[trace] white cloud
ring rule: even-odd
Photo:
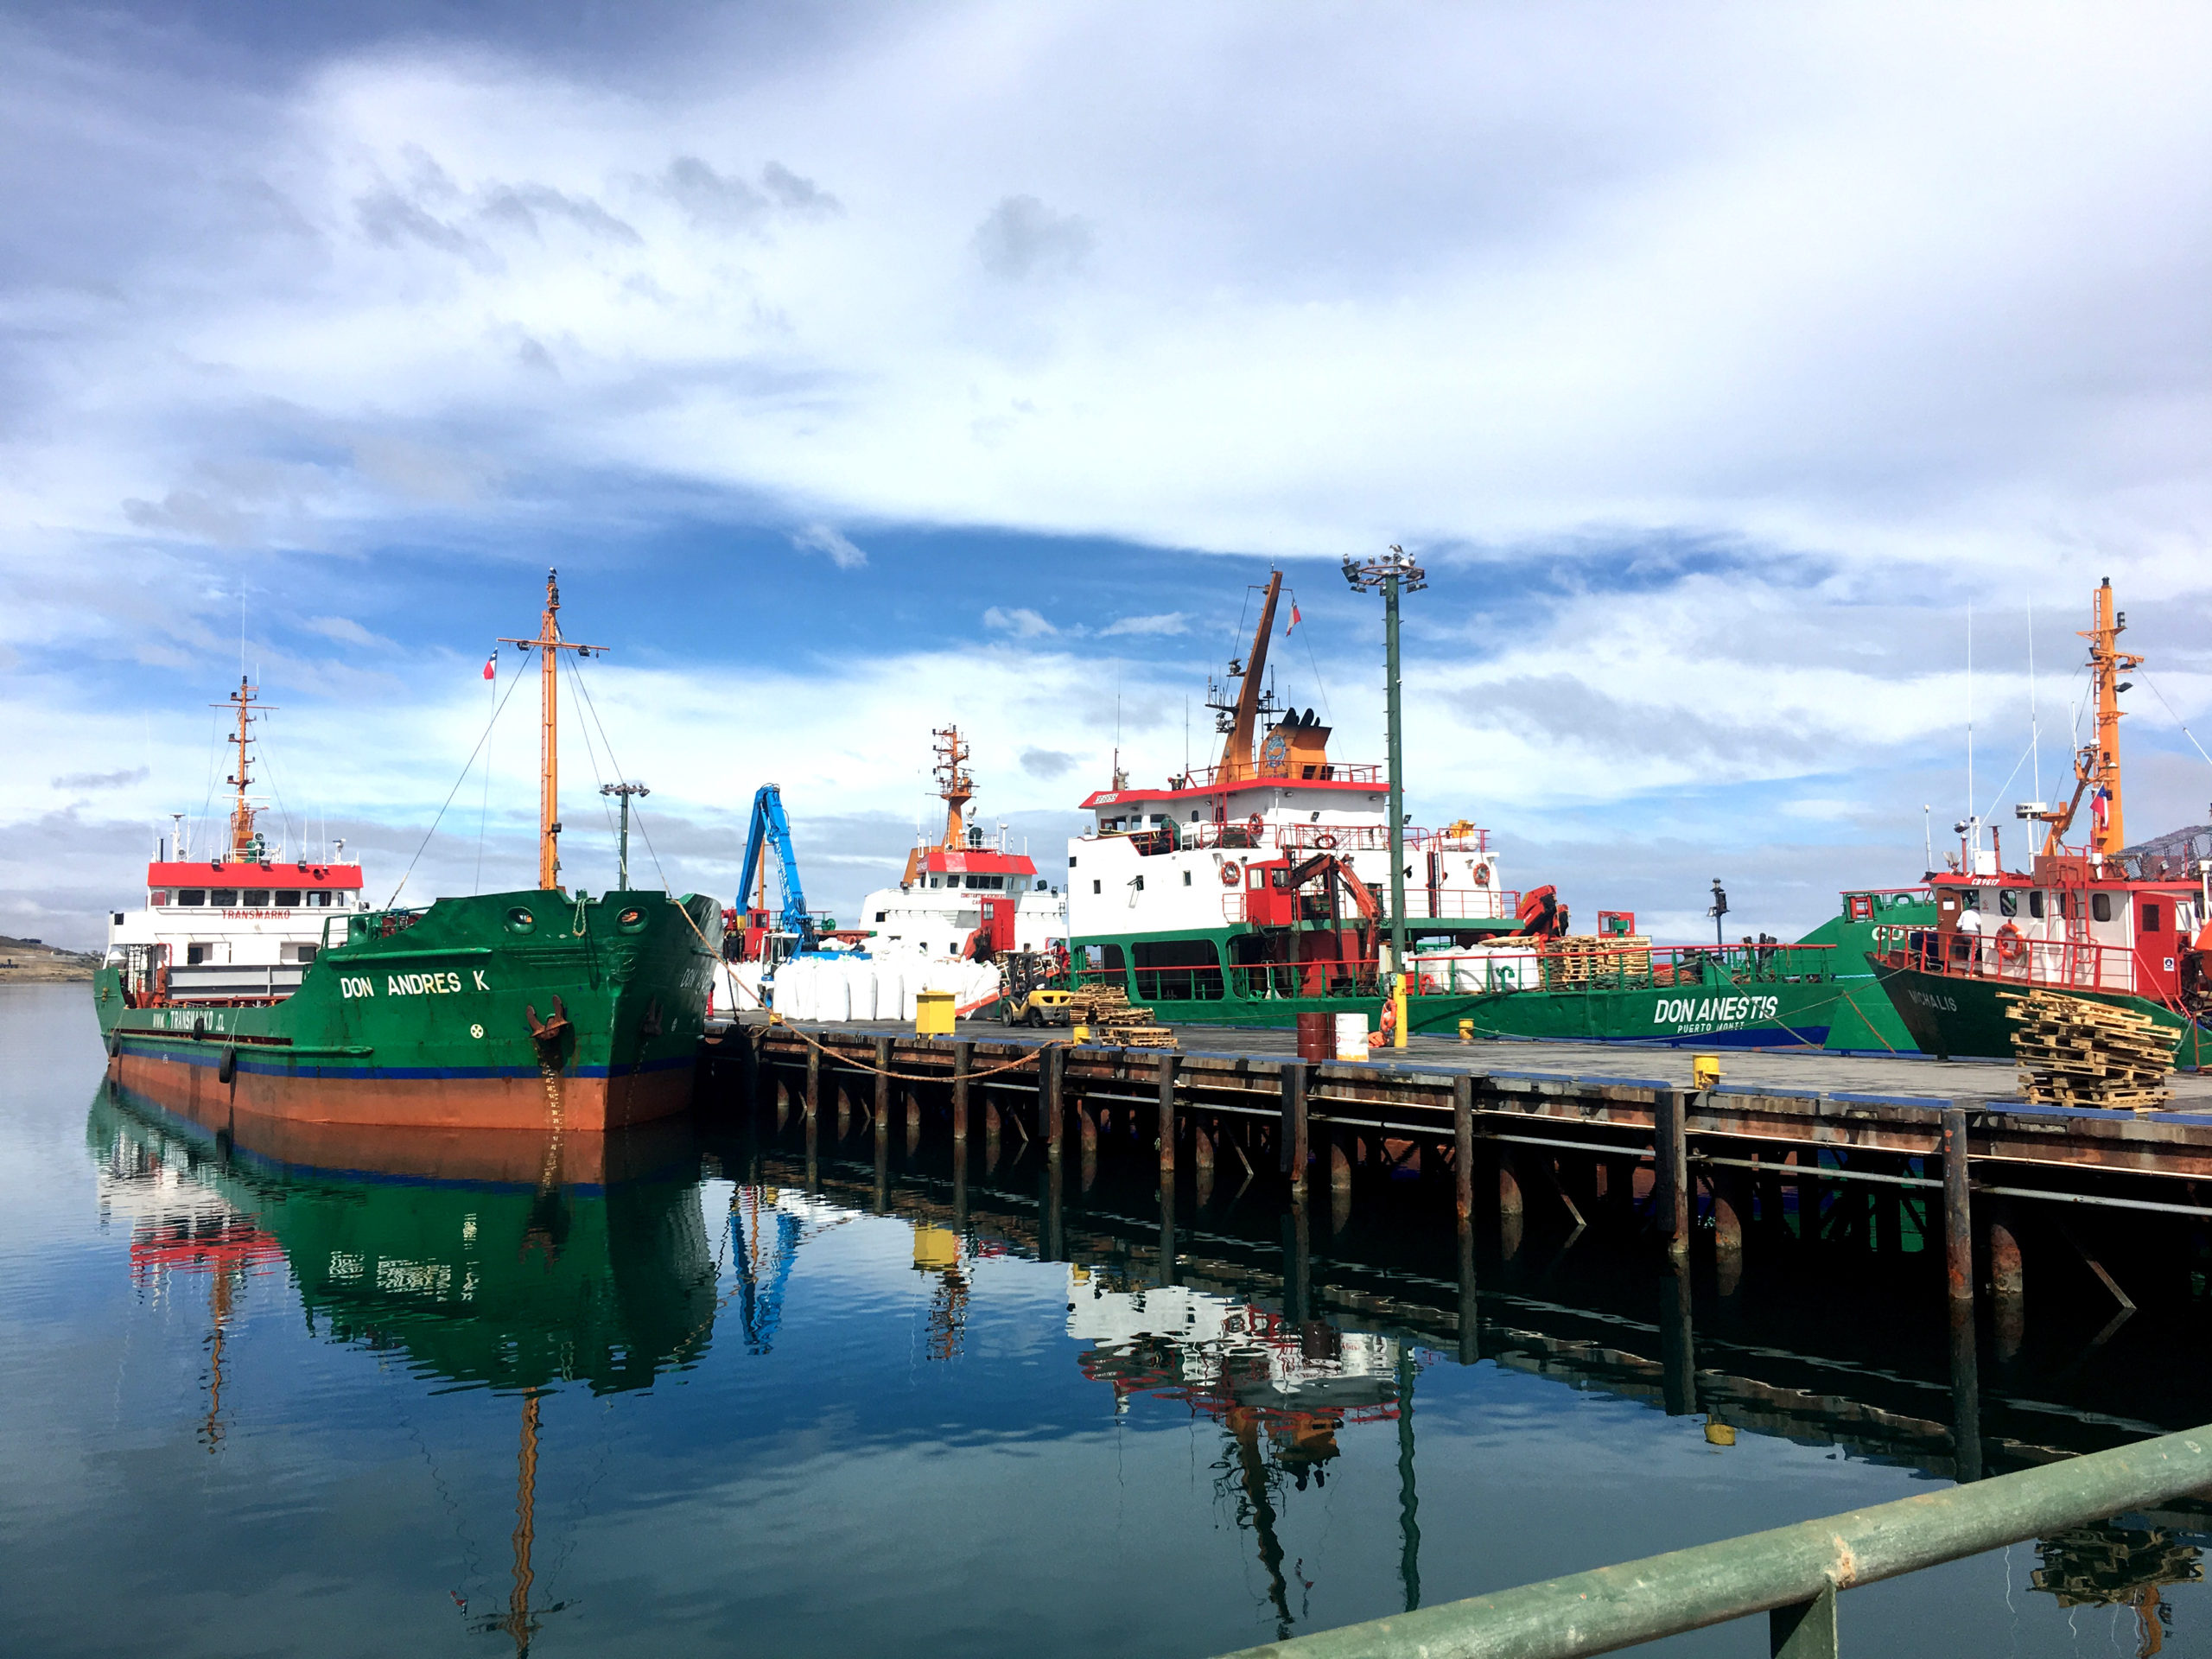
[[[304,620],[301,625],[305,629],[340,643],[360,646],[368,646],[389,644],[352,619],[335,616],[320,616]]]
[[[1126,635],[1151,636],[1182,635],[1187,632],[1189,619],[1186,613],[1176,612],[1165,613],[1122,617],[1099,630],[1103,636]]]
[[[828,557],[840,569],[855,569],[867,564],[867,554],[839,531],[824,524],[816,524],[791,536],[792,545],[803,550],[820,552]]]
[[[1052,635],[1058,631],[1037,611],[1026,607],[1003,607],[994,606],[983,612],[982,621],[988,629],[1009,633],[1018,639],[1032,639]]]

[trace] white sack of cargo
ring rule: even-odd
[[[816,969],[817,1003],[813,1019],[826,1021],[849,1020],[851,997],[849,965],[831,959],[810,963]]]
[[[1526,940],[1512,940],[1473,947],[1454,960],[1452,989],[1480,994],[1539,988],[1541,982],[1538,948]]]
[[[880,983],[876,965],[868,960],[848,963],[847,969],[849,978],[851,1001],[849,1017],[856,1020],[875,1019]]]
[[[794,959],[781,964],[772,976],[772,1005],[775,1012],[786,1020],[804,1020],[811,1017],[811,1000],[806,964]]]

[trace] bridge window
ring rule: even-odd
[[[165,906],[168,901],[168,891],[165,889],[157,889],[149,891],[149,905],[157,906]]]
[[[2032,918],[2040,919],[2045,916],[2044,894],[2039,890],[2029,893],[2030,914]]]
[[[1100,895],[1103,891],[1103,884],[1100,880],[1093,880],[1093,890],[1094,895]]]
[[[1182,884],[1186,887],[1192,886],[1192,872],[1186,869],[1182,874]]]
[[[245,890],[243,893],[243,903],[245,907],[257,908],[269,906],[270,900],[270,890]]]
[[[176,891],[175,900],[177,905],[184,906],[203,906],[207,901],[206,891],[200,889],[181,889]]]
[[[331,907],[333,901],[333,895],[329,890],[309,890],[302,894],[303,903],[311,907]]]
[[[2109,922],[2112,918],[2111,896],[2108,893],[2099,892],[2092,895],[2092,912],[2093,919],[2099,922]]]
[[[239,900],[238,890],[219,889],[210,891],[208,904],[217,907],[235,907]]]
[[[2017,915],[2018,896],[2016,892],[2010,890],[2001,890],[1999,895],[1999,906],[2001,916],[2008,918]]]
[[[1978,890],[1969,888],[1961,891],[1960,899],[1962,909],[1971,911],[1979,911],[1980,907]]]
[[[298,905],[301,894],[295,889],[280,889],[272,891],[272,903],[279,907],[293,907]]]

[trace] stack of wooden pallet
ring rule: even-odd
[[[1116,985],[1094,985],[1079,988],[1070,1000],[1073,1023],[1090,1027],[1095,1041],[1106,1045],[1128,1047],[1173,1048],[1178,1046],[1172,1028],[1154,1025],[1152,1007],[1132,1006],[1124,989]]]
[[[2145,1013],[2050,991],[2000,992],[2008,1019],[2015,1022],[2012,1039],[2024,1094],[2032,1103],[2150,1110],[2167,1105],[2171,1096],[2165,1082],[2173,1070],[2173,1038]]]
[[[1649,937],[1638,935],[1569,936],[1554,940],[1546,948],[1544,957],[1544,982],[1547,988],[1573,988],[1596,982],[1602,983],[1616,982],[1626,976],[1639,976],[1649,974]]]

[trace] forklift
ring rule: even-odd
[[[1052,1026],[1068,1027],[1073,1025],[1073,992],[1067,988],[1064,962],[1056,952],[1026,951],[1003,953],[1000,957],[1001,988],[998,1013],[1001,1023],[1040,1028]]]

